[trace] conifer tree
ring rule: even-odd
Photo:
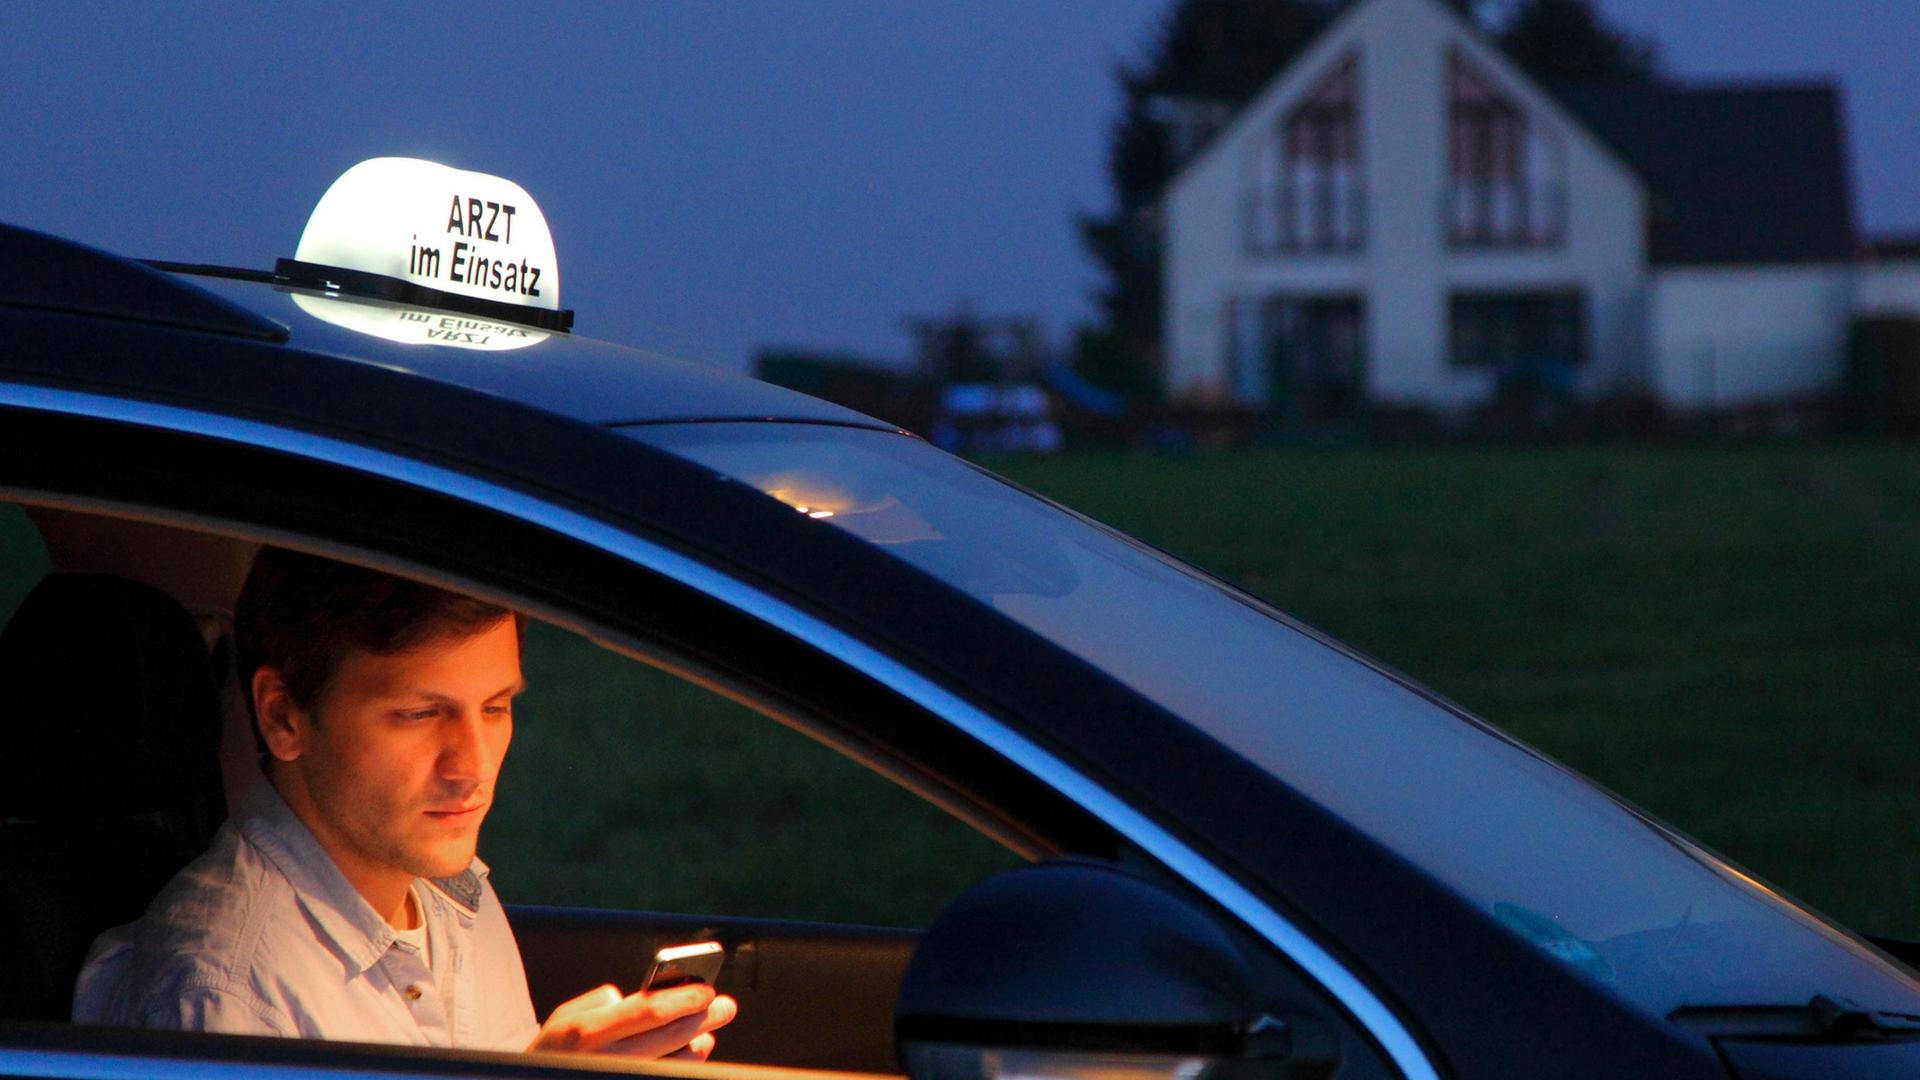
[[[1621,83],[1650,83],[1658,80],[1657,50],[1651,41],[1606,25],[1591,0],[1521,0],[1496,35],[1502,50],[1522,68],[1544,84]]]

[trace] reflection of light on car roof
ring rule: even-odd
[[[788,475],[755,481],[754,485],[773,497],[803,513],[825,512],[830,515],[846,511],[852,506],[852,499],[844,493]]]
[[[832,519],[835,525],[875,544],[896,544],[914,541],[945,539],[944,535],[919,514],[889,495],[864,503],[856,503],[850,495],[824,486],[817,482],[787,474],[755,480],[754,486],[810,518],[817,520]]]
[[[290,294],[294,303],[311,316],[333,325],[402,344],[431,344],[486,351],[514,350],[536,344],[549,338],[548,332],[469,315],[353,299],[295,293]]]

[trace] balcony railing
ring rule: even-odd
[[[1367,196],[1365,186],[1356,181],[1299,186],[1289,186],[1249,192],[1242,201],[1242,243],[1249,256],[1266,257],[1291,254],[1352,252],[1361,250],[1366,242]]]
[[[1534,248],[1559,246],[1564,240],[1567,220],[1567,194],[1564,184],[1526,181],[1487,180],[1459,182],[1443,188],[1440,212],[1442,227],[1450,248]]]

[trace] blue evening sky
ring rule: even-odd
[[[1092,314],[1085,296],[1095,279],[1069,222],[1073,210],[1105,206],[1104,139],[1117,99],[1111,67],[1134,53],[1169,0],[757,0],[440,7],[330,3],[98,5],[15,1],[0,7],[0,195],[0,218],[136,255],[267,268],[293,250],[311,207],[336,174],[367,156],[414,155],[515,178],[538,199],[557,235],[565,304],[578,310],[580,332],[733,367],[765,343],[899,357],[907,347],[902,318],[948,311],[964,299],[985,313],[1035,315],[1056,336]],[[1832,76],[1844,85],[1862,223],[1868,231],[1920,230],[1920,129],[1910,93],[1920,82],[1920,5],[1904,0],[1600,0],[1608,15],[1661,41],[1671,71],[1695,79]]]

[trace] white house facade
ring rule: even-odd
[[[1163,198],[1165,378],[1174,397],[1250,405],[1307,424],[1338,422],[1367,402],[1459,410],[1489,400],[1501,380],[1519,379],[1574,399],[1647,391],[1673,406],[1714,408],[1817,392],[1839,380],[1850,319],[1870,279],[1885,304],[1920,307],[1920,263],[1857,266],[1845,159],[1832,87],[1653,89],[1583,99],[1548,93],[1438,0],[1360,0],[1244,107],[1181,171]],[[1759,147],[1774,118],[1817,146]],[[1790,216],[1798,225],[1781,229],[1768,215]],[[1801,171],[1773,170],[1769,153]]]

